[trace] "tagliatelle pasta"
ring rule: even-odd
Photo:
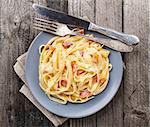
[[[107,50],[103,48],[103,46],[93,41],[87,39],[80,36],[74,36],[69,35],[62,37],[58,37],[58,36],[53,38],[45,45],[41,45],[39,49],[40,54],[39,73],[39,78],[40,86],[45,93],[47,94],[50,99],[59,103],[66,104],[67,102],[78,103],[82,103],[87,101],[104,90],[108,83],[109,77],[109,71],[111,70],[112,66],[109,62],[109,57],[110,51]]]

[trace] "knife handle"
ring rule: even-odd
[[[88,30],[94,31],[98,32],[107,36],[121,41],[128,45],[134,45],[139,43],[140,41],[138,37],[134,35],[125,34],[125,33],[118,32],[114,30],[102,27],[99,26],[93,23],[90,23]]]

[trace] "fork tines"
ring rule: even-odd
[[[36,18],[34,19],[33,28],[47,32],[54,33],[56,32],[58,24],[55,22],[43,19],[39,18]]]

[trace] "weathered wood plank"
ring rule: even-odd
[[[41,125],[41,127],[46,126],[53,126],[52,124],[41,112],[37,111],[37,109],[32,104],[28,102],[29,103],[27,103],[25,108],[28,113],[27,113],[25,121],[25,126],[36,126],[40,127]],[[66,12],[67,12],[67,0],[62,1],[62,0],[57,1],[53,0],[38,0],[34,1],[34,3],[38,3],[42,5],[43,5],[59,10]],[[36,14],[34,14],[34,10],[32,8],[32,4],[29,5],[30,10],[30,14],[31,18],[30,21],[32,24],[32,20],[34,16],[40,16]],[[33,30],[31,26],[31,30],[33,31],[30,32],[30,36],[32,35],[36,35],[38,33],[34,28]],[[65,126],[67,123],[66,121]],[[33,37],[32,38],[33,40]]]
[[[46,0],[47,4],[48,7],[61,11],[62,11],[66,13],[68,12],[68,0]]]
[[[122,31],[122,0],[96,0],[96,23],[102,26],[107,27],[114,29],[118,31]],[[117,94],[114,98],[104,109],[97,113],[97,125],[100,127],[123,127],[123,84],[121,84],[121,86]]]
[[[122,31],[122,0],[113,1],[111,0],[94,0],[96,1],[88,0],[71,0],[73,1],[68,1],[68,7],[69,14],[79,17],[87,17],[92,21],[103,26],[110,27],[120,31]],[[108,105],[108,106],[98,113],[96,118],[95,115],[89,118],[77,120],[72,120],[71,122],[72,126],[97,126],[104,127],[118,126],[122,126],[123,124],[123,86],[121,86],[121,88],[119,91],[119,92],[113,101],[113,102]],[[96,125],[95,123],[96,121]]]
[[[49,120],[36,108],[35,107],[29,100],[25,99],[25,121],[24,125],[25,127],[32,126],[53,126],[51,122],[49,122]],[[39,32],[32,28],[32,26],[33,18],[38,15],[34,12],[34,11],[32,7],[33,1],[26,1],[23,6],[23,8],[27,9],[28,10],[29,10],[27,14],[27,19],[24,20],[24,23],[26,20],[30,23],[27,23],[29,24],[25,23],[26,24],[28,25],[26,27],[28,28],[27,31],[24,31],[23,27],[20,27],[21,31],[21,36],[25,34],[28,38],[21,37],[19,37],[24,39],[24,41],[26,50],[26,52],[28,48],[34,38],[38,33]],[[47,6],[47,2],[44,0],[37,0],[33,2],[36,3],[37,3]],[[22,12],[23,13],[25,10],[22,11]],[[30,40],[27,42],[25,41]]]
[[[78,17],[80,17],[89,18],[87,19],[94,22],[95,18],[95,12],[94,14],[95,6],[95,0],[69,0],[68,3],[68,13],[72,15]],[[70,127],[96,127],[96,115],[97,114],[93,115],[92,116],[81,119],[70,119]]]
[[[148,44],[149,24],[149,9],[149,1],[147,0],[131,0],[133,1],[128,0],[124,0],[124,31],[128,33],[137,35],[140,39],[141,43],[135,47],[133,52],[125,55],[125,60],[126,68],[127,68],[124,74],[124,121],[124,125],[128,127],[148,127],[148,122],[150,119],[148,121],[148,116],[149,108],[148,110],[149,102],[149,96],[148,75],[148,64],[149,66],[148,59]]]
[[[62,12],[68,13],[68,0],[46,0],[47,4],[46,5],[51,8],[61,11],[64,11]],[[63,127],[68,127],[69,126],[69,122],[71,121],[67,120],[62,126]]]
[[[27,50],[31,42],[37,34],[38,32],[33,29],[32,26],[32,21],[34,16],[35,16],[34,12],[32,8],[33,1],[19,0],[1,0],[0,3],[0,59],[1,57],[0,66],[0,115],[0,126],[7,127],[12,127],[21,126],[19,127],[28,126],[53,126],[51,122],[37,109],[22,95],[18,92],[23,82],[19,80],[13,70],[13,65],[15,62],[17,57],[23,53]],[[61,8],[61,10],[65,10],[66,4],[67,1],[60,1],[59,4],[56,9]],[[33,2],[39,3],[45,5],[47,5],[47,1],[43,0],[36,0]],[[48,1],[50,5],[51,5],[51,1]],[[56,5],[53,4],[54,9]]]
[[[12,8],[16,8],[17,12],[16,15],[16,19],[20,25],[19,28],[19,33],[17,35],[20,40],[21,40],[22,44],[20,47],[19,51],[21,51],[21,53],[27,51],[28,48],[34,38],[37,34],[38,32],[33,29],[32,26],[32,22],[33,18],[35,15],[33,10],[32,7],[33,2],[31,1],[15,1],[15,3],[18,3]],[[35,107],[32,103],[25,98],[24,111],[22,114],[25,114],[24,119],[24,126],[43,126],[47,125],[52,126],[52,123],[47,120],[47,118],[36,108]],[[41,4],[46,5],[46,2],[42,0],[36,0],[36,3],[40,3]],[[24,49],[24,50],[22,49],[23,47]]]
[[[0,66],[1,74],[0,79],[1,77],[0,86],[0,97],[1,95],[0,104],[0,126],[8,127],[10,126],[15,127],[17,124],[19,127],[19,124],[24,124],[24,99],[18,93],[19,88],[20,88],[19,84],[20,80],[18,79],[17,79],[12,67],[19,53],[19,48],[22,44],[22,41],[19,40],[17,36],[17,34],[19,30],[18,25],[19,25],[15,17],[11,15],[15,15],[17,12],[16,8],[13,8],[14,5],[18,3],[14,3],[14,1],[7,0],[3,1],[5,0],[1,1],[0,0],[1,6],[1,15],[0,22],[1,20],[0,31],[1,36],[0,41],[0,53],[1,61]],[[18,124],[17,121],[20,121]],[[23,47],[22,50],[24,50]]]
[[[149,112],[148,110],[149,114],[150,114],[150,37],[150,33],[149,31],[148,40],[148,77],[149,91],[148,89],[149,93],[148,92],[149,96],[149,108],[148,106]],[[149,6],[149,18],[150,16],[150,0],[148,4]],[[148,126],[150,126],[150,119],[150,115],[149,116],[148,115],[149,119],[148,117],[149,121]],[[147,20],[149,21],[149,25],[148,25],[150,29],[150,18]]]

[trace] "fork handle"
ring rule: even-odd
[[[125,33],[118,32],[114,30],[102,27],[99,26],[93,23],[90,23],[88,30],[94,31],[98,32],[107,36],[121,41],[128,45],[134,45],[139,43],[140,41],[138,37],[134,35],[125,34]]]
[[[96,38],[91,38],[91,40],[95,40],[94,41],[104,45],[110,48],[120,52],[132,52],[133,51],[133,47],[125,44],[119,41],[120,40],[106,39],[102,38],[98,38],[94,37]]]
[[[110,39],[106,38],[108,39],[96,37],[92,37],[85,35],[75,32],[72,32],[71,35],[77,35],[81,36],[90,40],[92,40],[105,46],[120,52],[132,52],[133,51],[133,47],[125,44],[125,43],[122,42],[118,40],[111,39],[109,38]]]
[[[104,45],[110,48],[120,52],[132,52],[133,51],[133,47],[131,46],[129,46],[119,41],[120,40],[107,39],[95,37],[94,38],[86,36],[83,36],[89,39]]]

